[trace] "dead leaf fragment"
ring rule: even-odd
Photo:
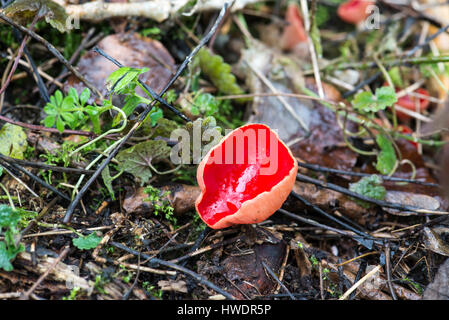
[[[429,284],[423,294],[423,300],[449,300],[449,258],[442,264],[441,264],[433,282]]]
[[[128,33],[124,34],[114,34],[106,37],[99,42],[97,46],[105,52],[113,57],[125,66],[135,68],[140,68],[146,67],[150,70],[142,75],[138,78],[152,88],[155,92],[159,92],[169,80],[175,67],[175,62],[171,55],[159,41],[141,36],[137,33]],[[80,73],[99,90],[105,96],[107,92],[105,82],[109,75],[118,68],[115,64],[93,51],[89,51],[81,57],[77,67]],[[70,87],[74,87],[80,94],[84,88],[84,84],[72,75],[64,84],[64,89],[67,91]],[[139,95],[146,96],[140,88],[136,88],[136,91]]]
[[[158,285],[161,289],[163,291],[170,291],[174,292],[187,293],[188,291],[186,282],[181,280],[179,281],[167,280],[169,281],[164,280],[160,280],[158,283]]]

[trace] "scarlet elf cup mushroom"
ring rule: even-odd
[[[226,228],[232,225],[258,223],[265,220],[280,208],[288,196],[293,187],[298,169],[298,165],[289,148],[281,141],[276,133],[267,126],[262,124],[249,124],[234,130],[224,137],[220,143],[210,150],[200,163],[197,170],[197,181],[202,191],[195,204],[198,214],[207,225],[214,229]]]

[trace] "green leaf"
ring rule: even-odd
[[[137,84],[138,76],[143,73],[147,72],[150,69],[146,68],[141,69],[128,67],[123,67],[113,72],[107,79],[106,82],[107,89],[117,94],[124,94],[128,93],[133,90]]]
[[[17,254],[24,250],[24,246],[20,244],[16,245],[14,236],[19,233],[18,228],[19,221],[21,220],[21,210],[14,210],[8,205],[0,204],[0,232],[3,230],[4,241],[0,241],[0,267],[6,271],[11,271],[13,268],[10,261],[15,258]]]
[[[388,73],[393,83],[396,87],[403,87],[403,83],[401,75],[400,68],[397,66],[395,66],[388,71]]]
[[[387,175],[391,173],[395,167],[397,159],[394,148],[392,143],[388,137],[384,135],[378,134],[376,138],[376,141],[381,151],[378,153],[377,158],[376,169],[382,174]]]
[[[88,101],[90,97],[90,90],[87,88],[85,88],[80,95],[79,99],[82,107],[83,106],[88,102]]]
[[[23,128],[6,122],[0,130],[0,153],[7,156],[17,159],[23,159],[24,155],[28,145],[27,141],[27,137]]]
[[[393,105],[397,101],[397,97],[395,92],[393,88],[386,86],[377,89],[375,95],[369,92],[362,92],[356,95],[353,103],[354,108],[362,112],[375,112],[386,109],[388,107]]]
[[[17,225],[21,218],[20,214],[17,210],[13,210],[10,206],[4,204],[0,204],[0,230],[3,228],[16,228]]]
[[[20,24],[25,25],[31,22],[38,13],[41,17],[45,17],[46,22],[61,32],[67,31],[66,22],[68,20],[68,16],[64,8],[58,4],[50,0],[17,0],[4,9],[4,14]]]
[[[53,127],[53,126],[55,123],[56,119],[56,115],[49,115],[44,119],[44,123],[45,127],[49,128]]]
[[[152,176],[152,170],[149,166],[163,159],[169,157],[171,148],[167,146],[166,141],[156,140],[151,140],[142,142],[135,145],[130,148],[120,151],[116,157],[116,159],[120,162],[120,166],[123,170],[132,174],[141,180],[142,185],[148,182],[148,181]]]
[[[14,257],[13,258],[8,250],[7,251],[6,245],[4,242],[0,242],[0,269],[4,269],[6,271],[12,271],[13,269],[13,267],[11,263],[10,262]]]
[[[361,195],[375,199],[380,200],[384,200],[386,193],[386,189],[381,185],[383,181],[381,177],[377,175],[373,175],[364,177],[357,182],[349,184],[349,189],[354,192]],[[365,207],[369,207],[369,204],[363,201],[356,201]]]
[[[82,250],[87,250],[96,248],[97,246],[100,242],[102,238],[97,236],[98,235],[94,232],[93,232],[87,236],[83,236],[78,238],[72,239],[73,245]]]
[[[197,55],[198,62],[202,72],[209,77],[212,82],[219,90],[221,92],[225,94],[234,95],[242,94],[245,92],[238,86],[235,76],[231,72],[231,68],[229,64],[225,63],[222,57],[218,55],[211,54],[208,49],[202,48]],[[236,101],[244,102],[244,99],[239,99]]]
[[[377,89],[376,90],[377,103],[379,107],[383,110],[387,107],[391,106],[398,101],[395,90],[392,87],[388,86],[384,86],[386,87],[381,87]]]
[[[156,125],[158,120],[162,118],[163,118],[163,112],[161,108],[154,108],[149,115],[151,121],[151,125],[154,126]]]
[[[115,196],[113,187],[112,185],[113,177],[111,177],[109,167],[107,165],[101,173],[102,178],[105,185],[113,201],[114,199],[115,201]]]
[[[58,115],[56,122],[56,127],[60,133],[63,133],[65,128],[65,123],[60,115],[59,117]]]

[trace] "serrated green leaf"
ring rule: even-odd
[[[391,87],[389,86],[385,86],[376,89],[376,94],[378,107],[382,110],[392,105],[398,101],[395,90]]]
[[[116,159],[120,162],[120,166],[123,170],[132,174],[141,180],[142,185],[148,182],[148,181],[152,176],[152,171],[149,164],[153,165],[162,159],[169,157],[171,148],[166,145],[168,144],[164,141],[158,140],[151,140],[139,143],[130,148],[120,151],[116,157]]]
[[[380,200],[384,200],[386,193],[386,189],[381,185],[383,181],[381,177],[377,175],[373,175],[364,177],[357,182],[349,184],[349,189],[354,192],[361,195],[375,199]],[[366,208],[370,205],[363,201],[356,201]]]
[[[97,246],[100,242],[102,238],[97,236],[98,235],[94,232],[93,232],[87,236],[85,236],[73,239],[72,240],[73,245],[82,250],[87,250],[96,248]]]
[[[3,228],[13,228],[17,225],[20,220],[20,215],[18,211],[14,210],[9,206],[4,204],[0,204],[0,229]]]
[[[393,88],[385,86],[377,89],[375,95],[369,92],[362,92],[356,95],[353,103],[354,108],[362,112],[375,112],[386,109],[388,107],[393,105],[397,101],[397,97],[395,92]]]
[[[23,155],[26,150],[28,145],[27,141],[27,137],[23,128],[6,122],[0,130],[0,153],[6,156],[13,158],[19,159],[23,159]]]
[[[393,170],[395,166],[397,159],[394,147],[390,139],[384,135],[378,134],[376,138],[376,141],[380,149],[380,151],[377,157],[376,169],[382,174],[386,175],[390,174]]]

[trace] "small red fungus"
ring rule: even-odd
[[[289,149],[268,126],[261,124],[248,124],[232,131],[204,157],[197,169],[197,180],[201,190],[201,194],[196,201],[195,205],[198,213],[202,220],[213,229],[219,229],[238,224],[248,224],[262,222],[280,208],[288,196],[294,184],[298,168],[297,162]]]
[[[289,24],[284,28],[281,39],[281,44],[282,48],[286,50],[290,50],[294,48],[298,43],[307,41],[307,34],[304,28],[303,21],[299,9],[297,5],[291,2],[288,7],[286,13],[285,19]]]
[[[364,21],[370,15],[367,12],[367,7],[375,4],[375,1],[363,0],[350,0],[346,2],[341,4],[340,5],[337,11],[338,16],[343,20],[348,23],[354,24],[358,24]]]
[[[417,97],[409,95],[406,95],[399,98],[396,104],[404,108],[415,112],[422,111],[427,109],[429,105],[429,100],[422,97]],[[398,110],[396,110],[397,117],[401,120],[405,121],[411,118],[409,115],[402,112]],[[428,91],[422,88],[418,88],[415,92],[416,93],[426,97],[430,97]],[[417,104],[417,99],[419,99],[419,110]]]

